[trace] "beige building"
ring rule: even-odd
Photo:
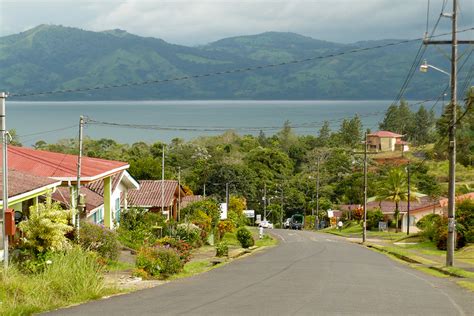
[[[368,149],[371,151],[381,152],[396,151],[402,151],[404,152],[409,150],[407,142],[402,140],[403,135],[402,135],[388,131],[378,131],[367,135]]]

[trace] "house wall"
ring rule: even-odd
[[[417,210],[410,213],[410,233],[415,233],[421,231],[416,227],[416,223],[424,217],[430,214],[437,214],[443,216],[444,212],[444,208],[443,208],[438,205],[435,207],[432,206]],[[403,214],[402,219],[402,231],[406,232],[407,230],[407,223],[406,214]]]
[[[374,151],[379,151],[380,149],[380,138],[377,136],[368,136],[367,140],[369,145],[368,147],[370,147],[367,149]]]
[[[395,146],[396,140],[395,138],[386,137],[382,137],[381,139],[380,137],[381,151],[393,151],[395,150]]]

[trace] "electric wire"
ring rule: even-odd
[[[15,98],[37,96],[85,92],[128,87],[175,82],[208,77],[239,73],[259,70],[279,67],[283,66],[303,63],[318,60],[327,59],[350,54],[368,51],[400,45],[422,40],[425,38],[415,38],[417,39],[412,39],[366,47],[353,49],[346,51],[302,59],[298,59],[290,61],[238,68],[201,74],[189,75],[178,77],[163,79],[149,80],[116,84],[71,89],[55,90],[39,92],[15,93],[10,93],[9,96]],[[457,33],[463,33],[474,29],[473,27],[457,31]],[[431,37],[439,37],[451,34],[452,33],[444,33]]]

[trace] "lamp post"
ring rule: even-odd
[[[456,182],[455,178],[456,168],[456,118],[457,88],[457,42],[455,28],[456,30],[456,21],[455,17],[457,8],[456,1],[453,1],[454,12],[453,15],[453,31],[451,67],[451,74],[437,67],[430,65],[425,61],[420,67],[420,72],[427,72],[429,68],[430,68],[447,75],[450,79],[451,93],[451,102],[450,106],[451,114],[451,119],[449,125],[449,167],[448,200],[448,234],[447,243],[446,266],[453,266],[454,259],[455,237],[455,190]]]

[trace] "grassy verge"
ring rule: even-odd
[[[41,272],[34,274],[24,274],[14,266],[10,267],[6,274],[1,273],[0,294],[0,315],[28,315],[87,301],[116,293],[115,289],[105,287],[102,275],[102,269],[97,262],[96,257],[78,248],[75,248],[65,254],[59,253],[52,256],[51,263]]]
[[[474,292],[474,282],[466,281],[457,281],[456,283],[460,286],[469,290],[473,292]]]
[[[222,265],[224,264],[222,263],[223,264],[212,265],[212,264],[209,259],[203,259],[205,260],[193,261],[189,262],[184,265],[183,271],[170,277],[169,280],[179,279],[189,277],[203,273],[209,271]]]
[[[327,228],[320,231],[324,232],[344,237],[351,238],[362,238],[362,227],[359,223],[352,222],[347,226],[343,227],[340,231],[338,228]],[[367,238],[373,238],[387,240],[396,241],[406,236],[401,233],[389,232],[377,231],[373,231],[367,230]]]

